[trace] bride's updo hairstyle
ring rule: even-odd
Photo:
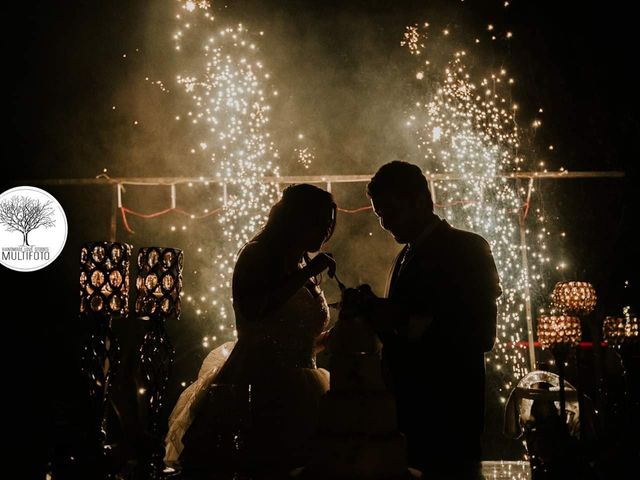
[[[324,241],[328,240],[332,235],[335,227],[337,207],[331,194],[320,188],[310,184],[295,184],[287,187],[283,190],[281,199],[271,208],[265,225],[257,237],[269,237],[285,242],[289,239],[294,238],[301,232],[316,229],[326,232]]]

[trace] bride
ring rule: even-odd
[[[319,253],[310,260],[309,252],[317,252],[332,235],[336,221],[336,206],[330,193],[308,183],[286,187],[280,200],[271,208],[266,224],[240,251],[233,274],[232,291],[238,338],[237,343],[229,342],[212,351],[204,361],[197,381],[183,392],[169,418],[165,460],[168,465],[211,469],[215,433],[210,431],[211,416],[219,414],[207,411],[205,398],[215,392],[215,385],[250,386],[251,402],[250,464],[257,472],[284,471],[304,464],[306,444],[315,429],[320,397],[329,389],[329,373],[315,366],[315,355],[324,348],[329,318],[327,303],[319,286],[319,275],[327,269],[329,277],[335,274],[335,262],[329,254]]]

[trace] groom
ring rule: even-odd
[[[480,438],[483,428],[485,379],[484,366],[484,353],[492,349],[496,332],[496,300],[501,294],[498,275],[488,243],[479,235],[454,228],[433,213],[433,203],[426,179],[418,166],[399,161],[393,161],[381,167],[367,186],[367,193],[382,228],[388,231],[403,248],[395,260],[387,286],[386,298],[371,297],[370,302],[370,321],[383,342],[382,360],[388,384],[396,397],[400,429],[407,437],[410,466],[422,469],[427,479],[480,479]]]

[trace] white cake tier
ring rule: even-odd
[[[332,391],[376,391],[386,389],[382,377],[380,359],[377,353],[353,353],[347,354],[335,353],[331,355],[329,368],[330,372],[330,387]]]
[[[386,391],[368,392],[339,392],[329,391],[323,398],[320,405],[319,422],[319,430],[323,433],[356,434],[389,434],[397,432],[396,406],[393,396]]]
[[[308,470],[329,479],[387,480],[386,479],[404,478],[407,474],[408,468],[406,454],[406,439],[401,433],[387,435],[322,435],[319,439],[319,448],[318,455]]]

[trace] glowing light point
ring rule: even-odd
[[[433,141],[439,141],[442,135],[442,131],[441,127],[434,127],[432,133],[432,137]]]

